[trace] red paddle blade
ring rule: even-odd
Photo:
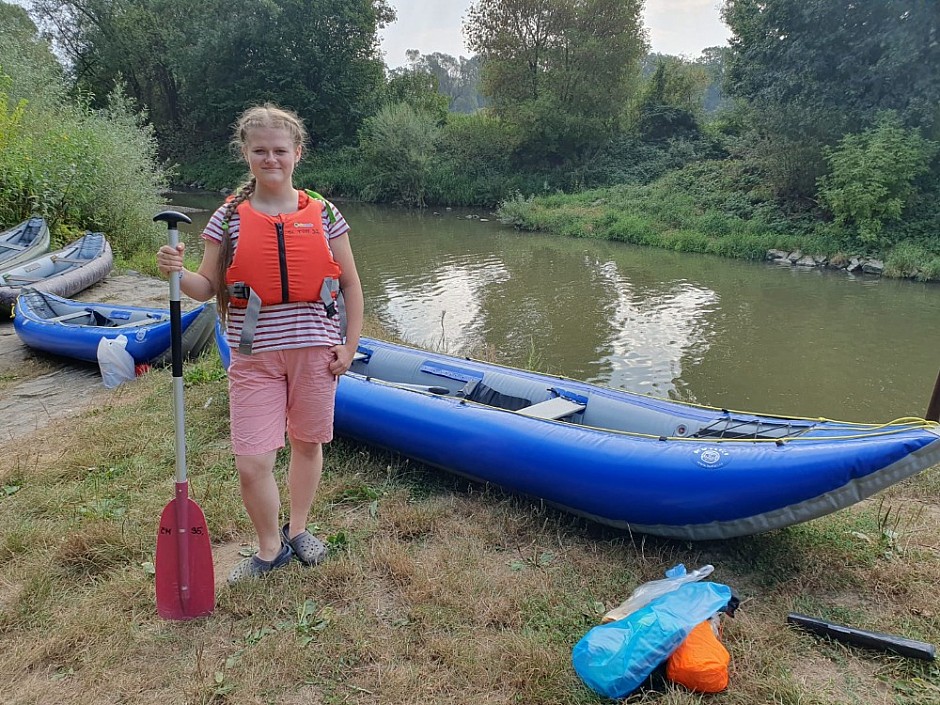
[[[215,596],[214,570],[209,536],[204,515],[200,507],[192,500],[184,496],[170,501],[162,511],[157,540],[155,565],[157,610],[160,617],[173,620],[186,620],[210,614],[214,610]]]

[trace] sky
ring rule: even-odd
[[[471,55],[463,43],[461,31],[462,20],[472,0],[387,0],[397,11],[397,20],[379,33],[386,62],[391,69],[406,64],[405,51],[416,48],[421,54],[440,52],[457,57]],[[719,11],[721,0],[645,0],[644,23],[648,30],[652,52],[697,58],[704,48],[726,44],[731,32],[721,21]]]

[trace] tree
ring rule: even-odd
[[[870,127],[881,110],[894,110],[906,127],[919,127],[928,135],[940,128],[940,39],[940,4],[918,0],[884,0],[877,2],[839,0],[726,0],[722,16],[733,32],[727,70],[727,92],[747,102],[754,128],[749,143],[753,160],[762,166],[776,194],[792,200],[811,197],[815,192],[817,179],[827,170],[822,148],[833,145],[845,134]]]
[[[364,119],[373,114],[383,100],[384,68],[378,49],[377,30],[395,18],[394,12],[385,0],[272,0],[264,3],[236,0],[246,8],[240,12],[234,12],[232,0],[217,2],[215,25],[195,49],[189,66],[195,70],[193,98],[199,98],[199,114],[207,131],[217,134],[232,121],[234,114],[249,104],[269,99],[298,111],[306,119],[314,144],[340,144],[353,142]]]
[[[405,103],[397,103],[385,106],[365,122],[361,137],[361,146],[364,159],[369,169],[369,176],[364,195],[369,200],[381,200],[401,203],[405,205],[423,207],[428,188],[434,147],[439,131],[432,116]]]
[[[235,115],[248,105],[268,100],[293,108],[307,120],[314,142],[352,142],[363,119],[375,111],[383,95],[384,71],[378,49],[377,30],[395,18],[386,0],[207,0],[197,4],[183,0],[34,0],[34,10],[55,35],[60,51],[69,59],[78,87],[100,103],[116,84],[125,83],[128,91],[148,112],[163,141],[182,138],[180,149],[226,138]]]
[[[795,135],[810,132],[826,140],[870,126],[880,111],[894,110],[906,126],[931,130],[940,120],[940,12],[940,4],[921,0],[882,0],[874,3],[841,0],[726,0],[722,16],[733,32],[727,82],[729,93],[746,99],[765,115],[789,106],[789,133]]]
[[[641,25],[642,0],[480,0],[468,10],[464,23],[464,31],[469,47],[481,55],[483,90],[498,115],[521,126],[528,139],[530,152],[540,154],[548,162],[557,163],[603,141],[615,128],[628,96],[640,57],[645,53],[645,38]]]
[[[62,77],[62,69],[52,52],[48,43],[40,37],[36,25],[22,7],[0,2],[0,75],[9,76],[8,96],[14,100],[27,99],[33,100],[51,98],[53,88],[61,88]],[[39,85],[46,85],[49,89],[38,96],[35,88]]]
[[[437,81],[437,90],[449,99],[448,110],[452,112],[471,113],[485,106],[484,101],[479,91],[480,77],[480,60],[478,56],[467,58],[461,56],[459,59],[447,54],[437,52],[422,56],[417,50],[409,50],[406,55],[412,69],[424,71],[434,76]]]
[[[426,70],[415,67],[411,68],[400,68],[392,71],[386,86],[387,104],[406,103],[416,110],[430,114],[437,124],[441,125],[447,120],[448,98],[438,91],[438,80],[433,74]]]
[[[675,56],[658,55],[655,61],[655,67],[648,80],[644,83],[636,111],[636,128],[642,138],[656,141],[679,136],[693,136],[699,132],[697,116],[701,113],[704,90],[708,83],[708,77],[700,67]]]

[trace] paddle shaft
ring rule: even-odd
[[[939,372],[928,407],[925,417],[926,420],[935,421],[940,421],[940,374]]]
[[[185,435],[185,414],[184,410],[182,337],[180,281],[182,277],[182,271],[169,275],[170,299],[171,349],[176,451],[176,481],[178,483],[187,483]],[[168,230],[168,240],[171,247],[176,248],[179,241],[179,232],[175,223],[170,223]]]
[[[191,592],[190,587],[189,529],[188,504],[188,487],[186,463],[185,420],[182,363],[182,340],[180,283],[182,272],[171,274],[169,278],[170,298],[171,346],[176,462],[175,506],[177,522],[179,581],[180,599],[184,612],[188,612]],[[171,247],[176,248],[179,241],[179,233],[176,223],[170,222],[168,226],[168,240]]]

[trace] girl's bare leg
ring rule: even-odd
[[[235,462],[239,475],[241,493],[243,502],[256,530],[259,544],[258,558],[267,561],[273,560],[281,550],[279,519],[280,507],[280,495],[273,472],[276,458],[276,450],[258,455],[246,455],[236,456]]]
[[[306,530],[309,514],[321,479],[323,464],[323,448],[321,443],[314,443],[290,439],[291,451],[288,479],[290,510],[290,524],[288,529],[289,539]]]

